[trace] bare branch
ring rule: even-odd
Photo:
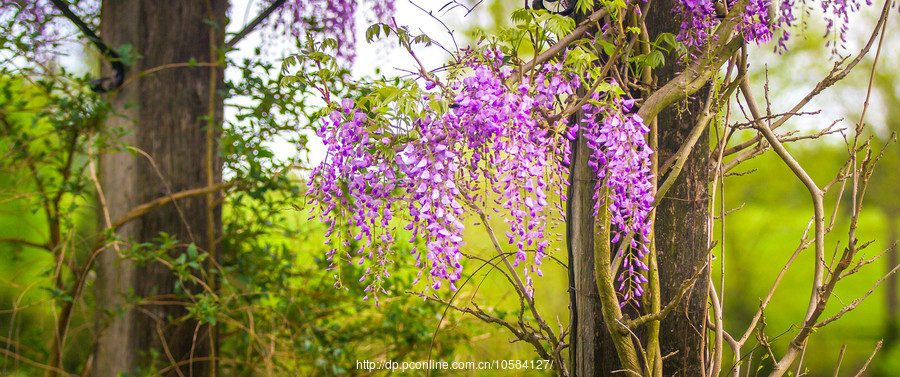
[[[270,16],[273,12],[284,4],[287,0],[277,0],[264,10],[255,18],[243,28],[233,37],[226,43],[225,47],[228,49],[232,48],[241,40],[252,32],[263,21]]]
[[[854,376],[857,377],[861,377],[873,359],[876,353],[879,351],[883,344],[883,340],[879,340],[875,348],[872,353],[858,373]]]
[[[525,64],[521,70],[513,73],[510,82],[517,82],[523,77],[521,76],[560,53],[572,43],[581,38],[595,23],[608,14],[607,8],[602,8],[593,13],[577,27],[568,34],[546,50],[530,61]]]
[[[853,310],[881,285],[886,280],[900,269],[900,265],[897,265],[879,280],[861,297],[856,299],[850,304],[846,306],[833,316],[813,325],[816,328],[820,328],[840,318],[845,314]]]
[[[843,358],[846,350],[846,344],[843,344],[840,351],[833,373],[833,377],[838,377]]]

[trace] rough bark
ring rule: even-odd
[[[572,376],[610,375],[622,368],[608,331],[602,321],[602,308],[597,294],[593,265],[594,220],[592,215],[594,182],[592,173],[586,163],[588,150],[583,138],[579,137],[574,144],[567,216],[569,233],[571,309],[572,334],[570,350],[572,365],[570,369]],[[701,147],[689,156],[681,176],[670,191],[668,198],[661,203],[657,216],[656,242],[658,246],[662,299],[663,304],[675,295],[683,280],[690,278],[698,265],[702,265],[706,254],[706,198],[705,153]],[[706,290],[698,286],[680,308],[662,323],[660,332],[662,356],[677,351],[675,355],[667,359],[663,369],[666,376],[701,375],[702,336],[706,301]],[[676,152],[692,130],[697,105],[683,102],[659,114],[660,141],[659,150],[661,161]],[[664,32],[676,33],[680,26],[668,12],[675,3],[671,0],[667,0],[649,7],[648,26],[652,41],[657,34]],[[657,82],[666,83],[678,74],[674,56],[667,56],[668,65],[656,71]],[[708,135],[704,135],[697,144],[701,146],[708,144]],[[630,309],[625,315],[633,317],[638,314]],[[685,107],[694,108],[694,112],[683,111]],[[679,198],[692,198],[685,201]]]
[[[603,319],[602,307],[594,270],[595,266],[594,250],[595,236],[595,224],[593,212],[593,196],[597,177],[587,163],[591,153],[581,129],[577,137],[572,143],[572,150],[569,187],[567,193],[566,210],[567,242],[569,267],[570,321],[570,376],[594,376],[612,367],[603,365],[612,359],[617,361],[615,348],[604,340],[609,341],[610,336]],[[582,115],[579,110],[570,120],[572,125],[580,121]],[[585,19],[584,14],[576,14],[572,16],[577,23]],[[564,2],[568,8],[574,0]]]
[[[131,82],[109,98],[123,117],[112,118],[107,125],[110,129],[123,128],[128,134],[123,141],[146,153],[154,163],[140,154],[121,152],[103,155],[100,165],[100,181],[107,201],[110,218],[114,220],[135,206],[174,192],[203,187],[208,184],[207,159],[207,126],[220,124],[223,102],[214,92],[224,87],[222,68],[183,67],[164,69]],[[184,304],[171,303],[177,279],[168,268],[158,263],[138,266],[116,254],[110,246],[98,259],[96,284],[98,340],[96,344],[93,376],[115,376],[119,372],[129,372],[149,362],[148,355],[155,351],[161,364],[166,366],[192,358],[204,360],[178,366],[185,376],[209,376],[211,347],[210,329],[193,320],[180,320],[187,312]],[[222,29],[213,28],[205,19],[224,28],[226,1],[143,0],[139,1],[103,1],[101,11],[101,37],[112,46],[132,45],[132,51],[142,56],[128,69],[127,78],[136,78],[141,71],[174,63],[217,61],[218,55],[211,52],[211,47],[225,44]],[[170,234],[183,244],[172,252],[172,256],[185,252],[184,244],[195,243],[200,250],[210,250],[209,234],[216,234],[220,229],[220,210],[209,206],[208,197],[196,197],[181,200],[154,210],[121,228],[118,234],[121,239],[135,243],[150,242],[162,232]],[[214,143],[212,173],[214,183],[221,180],[221,163]],[[149,299],[137,305],[125,305],[127,295]],[[211,208],[213,221],[209,221],[207,208]],[[166,375],[179,375],[173,367]],[[207,120],[212,109],[213,123]]]
[[[678,294],[682,282],[693,277],[706,262],[707,254],[708,178],[707,167],[709,136],[707,128],[691,152],[678,178],[657,208],[655,227],[655,237],[660,277],[661,301],[664,306]],[[661,355],[667,355],[678,352],[663,361],[663,372],[665,376],[703,376],[703,352],[707,306],[708,267],[675,310],[660,325],[660,339]],[[702,105],[699,99],[705,98],[707,89],[702,89],[689,99],[680,101],[664,110],[657,116],[659,144],[657,150],[659,161],[664,161],[677,152],[690,133],[699,115]],[[651,41],[660,33],[677,33],[680,28],[679,21],[668,11],[675,6],[675,0],[662,0],[651,5],[647,18],[647,25]],[[673,53],[666,56],[666,64],[654,71],[655,81],[661,85],[675,77],[682,67]]]
[[[594,272],[594,260],[593,251],[594,239],[593,196],[596,179],[595,175],[587,163],[590,151],[580,130],[578,137],[573,143],[567,206],[567,238],[569,252],[570,300],[570,322],[571,326],[570,345],[570,376],[594,376],[605,369],[601,363],[608,359],[603,356],[604,349],[602,340],[609,337],[603,319],[602,310]],[[615,349],[610,345],[609,350],[615,357]]]
[[[574,144],[568,207],[568,220],[570,263],[572,337],[571,338],[571,376],[587,376],[610,375],[622,367],[602,320],[600,304],[593,272],[593,222],[591,197],[594,185],[592,173],[586,164],[587,148],[582,137]],[[656,211],[655,239],[658,250],[662,303],[667,303],[677,294],[682,282],[692,277],[705,262],[707,247],[707,158],[708,132],[704,132],[695,149],[689,156],[679,177]],[[661,355],[670,355],[664,362],[663,371],[665,376],[703,376],[704,327],[706,310],[706,276],[700,278],[678,308],[661,323],[660,332]],[[658,115],[659,139],[658,153],[660,162],[674,154],[688,137],[702,105],[696,99],[687,99],[669,107]],[[651,5],[647,18],[648,31],[653,41],[660,32],[677,33],[681,25],[668,12],[674,5],[674,0],[665,0]],[[681,67],[677,64],[677,57],[671,54],[666,59],[667,64],[654,72],[655,80],[661,85],[676,77]],[[706,91],[702,90],[693,97],[703,97]],[[637,313],[629,312],[625,314],[632,317]]]

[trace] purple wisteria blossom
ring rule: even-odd
[[[745,40],[755,42],[757,45],[766,44],[772,39],[773,29],[779,27],[776,25],[769,25],[768,20],[770,16],[768,13],[769,11],[770,0],[751,0],[743,12],[740,27],[741,32]]]
[[[317,131],[317,135],[328,145],[328,154],[325,161],[312,171],[311,193],[322,206],[321,220],[329,227],[326,234],[328,244],[337,243],[327,253],[327,259],[332,262],[339,249],[343,251],[343,256],[347,262],[362,264],[367,260],[375,262],[377,270],[374,279],[376,283],[389,276],[384,265],[389,261],[390,246],[394,239],[388,227],[393,216],[392,204],[398,200],[392,193],[397,185],[398,167],[390,164],[390,160],[378,154],[376,146],[382,140],[373,140],[366,129],[366,115],[356,108],[352,100],[345,99],[340,109],[333,111]],[[372,272],[370,265],[367,275]],[[351,255],[351,245],[355,245]]]
[[[623,294],[620,304],[624,306],[626,302],[643,294],[643,285],[647,280],[643,273],[649,269],[643,260],[648,255],[652,223],[650,216],[655,195],[651,179],[650,158],[653,152],[647,143],[645,137],[649,130],[640,116],[632,112],[634,100],[612,97],[609,105],[599,106],[590,103],[583,106],[584,115],[581,127],[592,153],[588,163],[597,175],[598,181],[595,190],[595,214],[603,210],[608,212],[612,229],[611,243],[627,242],[624,255],[619,254],[623,261],[621,274],[617,277],[619,291]],[[593,99],[598,102],[605,93],[594,93]]]
[[[776,7],[770,7],[773,0],[750,0],[740,14],[740,21],[735,31],[740,32],[746,41],[754,42],[758,45],[765,44],[771,41],[776,30],[782,30],[775,47],[777,51],[787,50],[786,42],[791,35],[790,29],[796,23],[795,8],[800,7],[800,12],[806,12],[809,4],[805,2],[798,3],[793,0],[777,0]],[[679,0],[672,12],[681,19],[681,29],[677,36],[677,40],[683,43],[690,49],[696,49],[706,44],[712,36],[712,32],[720,24],[722,15],[716,13],[716,3],[722,11],[726,3],[730,10],[738,2],[734,0]],[[846,42],[846,34],[849,29],[849,14],[859,10],[861,6],[860,0],[821,0],[818,4],[825,15],[826,27],[826,36],[833,32],[837,23],[837,36],[842,42]],[[871,5],[871,0],[865,0],[867,5]],[[773,10],[778,14],[769,14]]]
[[[276,36],[280,36],[286,33],[297,38],[304,38],[308,31],[320,38],[332,38],[339,42],[339,47],[336,51],[337,56],[350,63],[354,60],[356,40],[355,36],[356,26],[356,13],[358,9],[364,10],[367,20],[377,22],[387,22],[394,14],[394,0],[289,0],[267,19],[262,23]],[[263,8],[267,7],[277,0],[267,0],[262,3]]]
[[[569,141],[553,130],[565,128],[565,119],[549,126],[542,114],[561,110],[557,96],[571,95],[579,82],[572,74],[561,72],[561,65],[548,65],[533,79],[537,84],[532,87],[523,82],[510,90],[505,83],[513,71],[501,65],[502,55],[492,50],[464,62],[473,73],[454,86],[453,106],[446,113],[426,107],[426,115],[413,122],[413,132],[403,137],[407,144],[392,156],[372,152],[367,129],[376,125],[346,101],[342,109],[334,112],[319,131],[328,149],[326,161],[314,170],[310,184],[314,201],[322,211],[321,218],[329,227],[329,242],[337,242],[346,250],[352,243],[348,238],[364,242],[354,255],[345,252],[344,259],[375,257],[377,266],[385,265],[377,259],[389,249],[393,237],[382,231],[376,239],[375,225],[387,226],[393,203],[403,200],[409,221],[405,228],[412,233],[411,243],[424,246],[424,250],[413,247],[420,280],[423,271],[428,271],[426,289],[439,289],[445,285],[454,290],[462,272],[460,248],[463,244],[464,219],[478,208],[492,207],[508,226],[507,239],[516,251],[512,264],[522,268],[531,295],[531,274],[543,275],[539,266],[548,252],[547,228],[552,207],[561,215],[562,206],[549,204],[548,193],[563,194]],[[376,190],[373,185],[386,184],[387,190]],[[376,254],[365,251],[374,247],[380,248]],[[354,231],[337,231],[343,226]],[[371,283],[376,284],[380,276],[376,275]],[[333,258],[337,251],[331,251],[328,258]],[[436,93],[425,98],[427,104]]]
[[[860,9],[861,3],[857,0],[823,0],[820,5],[823,11],[826,15],[826,35],[834,31],[836,21],[838,25],[837,35],[842,42],[846,42],[846,35],[849,28],[849,14]],[[872,0],[865,0],[866,5],[872,5]]]
[[[679,0],[672,12],[681,18],[681,29],[676,38],[680,42],[684,43],[689,49],[696,49],[706,44],[712,36],[714,30],[721,22],[721,15],[716,12],[716,0]],[[754,42],[759,45],[767,43],[771,40],[773,29],[778,28],[778,24],[769,25],[768,20],[768,6],[771,0],[750,0],[748,4],[740,14],[741,18],[736,30],[741,33],[745,40]],[[723,4],[728,4],[729,10],[738,2],[734,0],[718,0],[720,8],[724,9]]]
[[[671,11],[681,18],[681,30],[675,39],[683,43],[690,48],[704,45],[707,41],[709,37],[709,33],[718,25],[719,21],[716,17],[714,6],[714,0],[680,0]]]
[[[393,234],[384,230],[402,201],[405,205],[406,230],[411,232],[415,265],[420,269],[416,281],[426,280],[425,290],[455,287],[462,274],[461,252],[466,219],[476,213],[491,209],[507,225],[506,240],[515,256],[512,262],[525,276],[527,295],[533,295],[532,275],[542,276],[540,265],[549,252],[549,232],[564,211],[558,203],[551,204],[550,193],[565,199],[570,149],[576,127],[568,127],[567,120],[548,117],[564,109],[564,99],[571,97],[582,84],[580,77],[564,70],[561,64],[546,64],[517,83],[509,83],[513,70],[502,65],[503,54],[490,50],[471,54],[463,64],[469,74],[449,87],[453,96],[449,110],[432,109],[427,104],[448,93],[429,93],[424,97],[424,115],[411,121],[412,132],[383,140],[370,140],[370,130],[381,130],[379,118],[370,118],[347,101],[327,119],[319,132],[328,149],[326,160],[314,170],[309,185],[323,221],[329,225],[329,241],[340,245],[328,256],[342,255],[346,262],[361,264],[370,259],[377,272],[368,267],[362,280],[370,279],[370,289],[374,289],[385,275],[386,256],[391,255]],[[593,99],[604,106],[585,105],[586,120],[582,124],[592,150],[591,165],[598,176],[597,194],[608,192],[607,200],[596,204],[595,211],[609,211],[614,228],[613,242],[630,239],[620,278],[623,303],[641,295],[651,225],[649,217],[653,196],[649,164],[651,151],[643,136],[649,131],[637,114],[632,113],[633,101],[598,93]],[[388,147],[390,140],[406,140],[405,145]]]
[[[69,21],[61,18],[59,12],[49,0],[6,0],[0,2],[0,23],[3,27],[7,44],[16,41],[18,46],[28,46],[19,50],[24,58],[51,65],[58,52],[57,47],[72,38],[76,30]],[[82,0],[70,2],[70,8],[86,22],[91,25],[97,18],[91,16],[99,13],[100,1]]]

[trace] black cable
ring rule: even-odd
[[[84,36],[96,46],[101,53],[110,63],[114,71],[114,78],[103,78],[91,81],[89,85],[94,92],[103,93],[117,88],[123,84],[125,73],[125,66],[122,62],[118,53],[107,46],[86,23],[82,20],[72,11],[64,0],[50,0],[53,5],[68,19],[74,24]]]
[[[553,14],[564,16],[568,16],[574,13],[576,7],[577,1],[571,1],[567,7],[561,11],[551,12]],[[560,0],[532,0],[531,9],[534,10],[549,10],[545,7],[543,3],[544,1],[551,2],[557,2]]]
[[[278,8],[285,3],[286,0],[276,0],[233,37],[226,44],[226,48],[233,48],[237,43],[251,32],[265,19]]]

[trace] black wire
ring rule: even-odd
[[[571,1],[567,7],[563,10],[554,12],[552,11],[550,13],[563,16],[568,16],[573,13],[576,7],[577,1]],[[532,10],[549,10],[543,5],[544,1],[556,3],[560,0],[532,0],[531,7]]]
[[[278,8],[284,4],[286,0],[277,0],[262,12],[226,43],[226,48],[233,48],[237,43],[251,32],[265,19]]]
[[[114,71],[114,78],[103,78],[89,82],[90,87],[94,92],[103,93],[119,87],[124,83],[125,67],[118,53],[105,44],[89,26],[70,9],[66,1],[62,0],[50,0],[53,5],[68,19],[72,22],[87,39],[96,46],[101,53],[110,63]]]

